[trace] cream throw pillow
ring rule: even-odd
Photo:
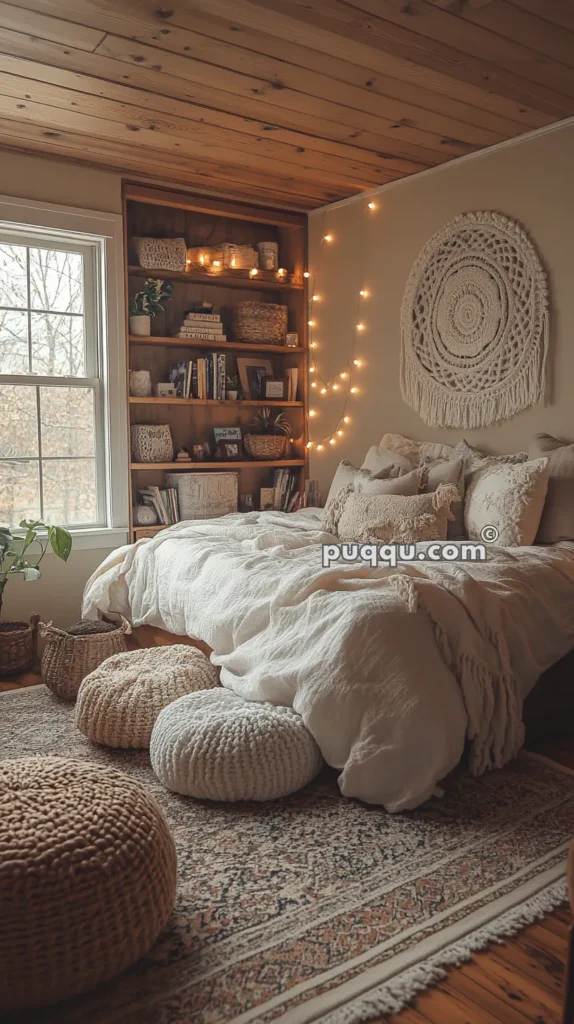
[[[398,434],[386,433],[381,440],[380,446],[395,455],[400,455],[407,459],[415,466],[423,459],[449,458],[453,455],[454,449],[451,445],[431,442],[417,442]]]
[[[377,543],[414,543],[427,540],[446,540],[447,522],[450,515],[450,505],[460,498],[456,486],[441,484],[433,494],[411,496],[389,495],[369,496],[353,490],[348,494],[338,522],[338,536],[340,540]]]
[[[518,464],[505,463],[495,459],[485,459],[473,473],[466,491],[464,519],[467,536],[473,540],[481,539],[482,530],[488,526],[495,527],[498,532],[497,545],[507,547],[529,545],[533,544],[540,521],[549,479],[549,461],[546,457]]]

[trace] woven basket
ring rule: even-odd
[[[9,676],[21,673],[31,668],[36,657],[38,615],[33,615],[28,623],[24,621],[16,621],[0,622],[0,676]]]
[[[118,628],[110,623],[85,620],[65,630],[58,629],[50,624],[40,624],[40,635],[46,641],[41,664],[41,679],[51,691],[61,698],[71,701],[76,698],[81,682],[89,674],[110,656],[127,650],[125,635],[131,632],[131,625],[123,617]]]
[[[187,250],[185,238],[176,238],[172,239],[164,238],[134,237],[132,242],[136,251],[140,267],[148,269],[169,270],[178,272],[185,271]]]
[[[284,305],[246,301],[238,304],[233,310],[233,320],[234,338],[239,341],[247,343],[280,344],[284,343],[288,320],[288,308]]]
[[[245,269],[249,270],[258,267],[258,253],[251,245],[238,245],[231,243],[224,243],[222,247],[224,268]]]
[[[284,457],[285,450],[287,439],[286,435],[254,434],[246,434],[243,440],[245,450],[253,459],[260,460],[277,460]]]

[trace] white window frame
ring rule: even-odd
[[[26,245],[40,245],[48,241],[62,248],[85,252],[84,272],[92,277],[85,290],[87,304],[84,312],[86,331],[86,378],[43,377],[32,374],[16,375],[0,375],[0,383],[57,386],[93,386],[95,407],[98,526],[70,526],[74,549],[114,547],[127,541],[129,520],[125,332],[125,314],[121,216],[0,196],[0,234],[7,240]],[[90,295],[95,297],[95,309],[89,309]]]

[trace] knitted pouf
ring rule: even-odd
[[[115,976],[148,952],[166,923],[175,900],[177,865],[174,843],[159,805],[139,784],[117,770],[70,759],[45,757],[5,761],[0,767],[0,1012],[46,1005],[80,994]]]
[[[173,645],[125,652],[110,657],[84,679],[79,690],[76,708],[76,725],[91,741],[114,747],[148,748],[153,727],[158,715],[163,708],[183,695],[218,686],[218,675],[208,658],[200,651],[187,645]]]
[[[150,753],[152,768],[162,783],[169,789],[185,795],[223,801],[253,800],[262,801],[287,795],[303,787],[317,775],[323,763],[319,748],[298,714],[291,708],[245,700],[230,690],[220,688],[188,695],[171,704],[160,713],[152,734]]]

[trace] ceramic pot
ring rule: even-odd
[[[151,316],[148,314],[140,314],[136,315],[131,315],[129,319],[130,333],[134,335],[143,336],[150,336],[151,330]]]
[[[130,385],[130,395],[136,397],[149,397],[152,393],[151,373],[146,370],[132,370],[129,377]]]
[[[234,390],[230,390],[226,391],[226,396],[227,400],[234,401],[238,400],[238,391]]]

